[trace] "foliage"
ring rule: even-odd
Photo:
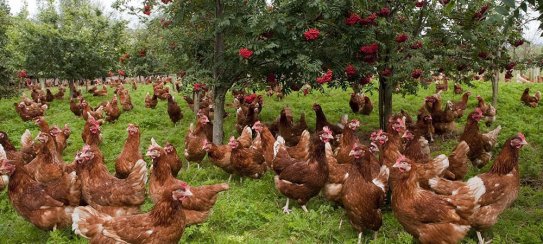
[[[9,64],[11,54],[6,47],[8,41],[7,30],[11,24],[11,20],[9,14],[9,8],[4,0],[0,0],[0,98],[8,97],[12,96],[17,93],[13,92],[13,91],[16,86],[10,79],[13,72],[12,68]]]
[[[86,0],[58,0],[45,3],[35,19],[30,19],[26,16],[14,16],[15,24],[10,32],[11,39],[10,48],[19,59],[17,68],[26,68],[31,75],[37,77],[71,79],[90,79],[105,76],[108,70],[114,70],[118,67],[116,62],[125,37],[125,22],[112,19],[104,15],[102,11]],[[56,9],[57,3],[60,7]]]
[[[187,228],[181,243],[356,243],[357,233],[349,224],[342,208],[329,203],[320,196],[309,201],[309,213],[304,213],[296,203],[292,205],[294,212],[289,215],[283,214],[280,208],[285,204],[285,198],[274,188],[272,172],[268,172],[261,180],[244,179],[241,184],[236,176],[232,181],[230,190],[221,194],[208,222],[204,224]],[[503,84],[496,124],[503,127],[496,146],[500,148],[508,137],[521,130],[526,136],[529,144],[521,150],[520,169],[523,184],[517,201],[500,218],[494,228],[482,234],[488,239],[503,243],[532,243],[541,240],[543,212],[541,208],[543,193],[541,174],[543,167],[543,142],[541,120],[541,107],[531,108],[522,105],[519,98],[526,84]],[[175,127],[167,118],[166,103],[161,101],[155,110],[145,109],[144,104],[145,93],[152,91],[152,87],[146,85],[131,93],[134,110],[122,114],[117,122],[102,125],[103,143],[101,147],[109,169],[113,170],[114,161],[122,149],[128,123],[139,124],[142,133],[140,150],[146,150],[153,136],[160,144],[170,141],[176,146],[178,152],[183,153],[183,140],[193,117],[185,102],[179,102],[186,117]],[[344,113],[350,117],[360,119],[363,125],[359,137],[366,138],[379,127],[378,115],[374,112],[369,116],[351,114],[348,104],[350,90],[324,89],[324,93],[314,92],[306,96],[294,92],[283,100],[267,99],[260,117],[266,122],[274,120],[283,106],[291,107],[297,118],[303,111],[310,127],[314,129],[315,117],[310,104],[316,101],[320,102],[330,121],[336,121]],[[17,215],[7,199],[7,195],[4,191],[0,196],[0,234],[4,243],[87,243],[84,239],[77,237],[70,229],[51,232],[40,231]],[[62,159],[71,163],[75,154],[83,145],[80,134],[85,123],[70,112],[68,101],[55,100],[50,105],[45,117],[51,124],[62,125],[67,122],[73,131]],[[0,102],[0,130],[7,132],[15,143],[19,145],[18,137],[28,128],[35,136],[39,128],[32,122],[22,122],[13,109],[16,98]],[[203,168],[199,170],[192,164],[189,169],[185,164],[179,177],[192,185],[212,184],[227,181],[228,175],[205,160],[202,164]],[[390,209],[385,208],[383,226],[379,232],[378,239],[373,242],[370,234],[364,235],[365,243],[411,243],[412,239],[398,223]],[[394,111],[405,109],[412,115],[420,108],[422,97],[432,94],[436,88],[432,86],[427,89],[420,90],[418,95],[395,95]],[[450,152],[457,143],[455,139],[444,141],[438,138],[432,146],[433,155]],[[476,81],[473,88],[466,88],[475,95],[479,94],[487,100],[491,97],[490,84]],[[107,97],[96,97],[84,92],[85,99],[94,106],[113,97],[111,89]],[[234,134],[235,117],[229,115],[225,124],[228,136]],[[445,100],[459,100],[460,96],[447,92],[442,95]],[[477,238],[474,232],[466,238],[465,243],[476,243]],[[476,107],[476,99],[470,99],[467,112]],[[490,165],[480,171],[472,169],[469,176],[488,171]],[[534,91],[543,89],[542,84],[534,84],[529,87]],[[465,125],[465,116],[458,124],[459,130]],[[227,106],[227,113],[236,113],[232,107]],[[148,201],[144,206],[145,211],[152,206]],[[174,94],[177,101],[182,101],[180,95]],[[374,102],[378,94],[369,95]],[[481,126],[482,131],[493,129]],[[232,97],[228,96],[227,101],[231,103]],[[344,223],[339,227],[340,220]]]

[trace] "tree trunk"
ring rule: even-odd
[[[193,110],[195,114],[199,111],[200,92],[198,91],[197,91],[192,94],[194,94],[193,99],[194,102],[193,106]]]
[[[380,76],[379,79],[379,114],[380,128],[384,130],[386,130],[388,119],[389,117],[392,113],[392,85],[388,83],[386,78]]]
[[[228,87],[224,84],[220,84],[223,80],[220,68],[223,62],[224,48],[224,31],[218,28],[215,32],[214,55],[213,77],[216,83],[214,87],[214,111],[213,134],[213,143],[218,144],[222,144],[224,136],[224,131],[223,126],[225,110],[224,109],[225,101],[225,97]],[[224,15],[224,6],[221,0],[215,0],[216,19],[221,19]]]
[[[498,87],[500,75],[499,69],[494,72],[494,75],[491,81],[492,83],[492,105],[496,108],[497,108],[498,98],[498,91],[499,85]]]
[[[75,94],[75,89],[74,80],[72,79],[70,80],[69,81],[69,86],[70,94],[70,98],[73,97],[74,92]]]
[[[228,88],[221,86],[215,86],[214,91],[214,105],[213,110],[214,108],[213,131],[213,143],[218,144],[222,144],[224,136],[224,131],[223,126],[225,111],[225,98]]]

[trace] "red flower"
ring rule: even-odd
[[[276,83],[276,75],[272,72],[268,74],[266,79],[268,83]]]
[[[351,13],[350,16],[345,19],[345,24],[351,26],[357,24],[361,19],[361,18],[358,14],[354,13]]]
[[[310,41],[315,40],[319,37],[320,31],[318,29],[314,28],[311,28],[304,32],[304,36],[307,41]]]
[[[309,93],[309,88],[304,88],[303,91],[304,96],[307,96]]]
[[[415,4],[416,7],[421,8],[425,5],[425,1],[417,1]]]
[[[379,49],[379,45],[377,43],[373,43],[368,45],[363,46],[360,48],[360,52],[365,53],[363,54],[370,55],[375,54],[377,53]]]
[[[245,103],[249,103],[249,104],[253,102],[257,97],[257,95],[253,93],[253,94],[245,96],[244,99]]]
[[[416,69],[414,71],[413,69],[411,76],[413,77],[411,78],[417,79],[421,77],[423,72],[421,69]]]
[[[174,0],[161,0],[163,4],[167,4],[172,2]]]
[[[385,69],[381,72],[381,76],[385,77],[389,77],[392,73],[392,70],[391,69],[387,67],[388,68],[383,68]]]
[[[389,8],[388,7],[384,7],[379,11],[378,15],[382,17],[387,17],[390,13],[391,12]]]
[[[375,19],[377,18],[377,14],[376,13],[372,13],[372,14],[365,18],[360,20],[361,25],[376,25]]]
[[[319,77],[316,78],[317,83],[321,84],[330,82],[331,81],[332,81],[333,74],[332,70],[328,69],[328,70],[323,76]]]
[[[27,78],[27,72],[24,68],[23,70],[19,71],[18,76],[20,78]]]
[[[126,74],[124,70],[118,70],[117,73],[121,76],[126,76]]]
[[[146,5],[145,4],[143,13],[146,15],[150,15],[151,13],[151,7],[150,5]]]
[[[360,83],[360,84],[365,85],[370,83],[371,81],[372,75],[370,74],[368,75],[366,75],[361,78]]]
[[[197,92],[202,90],[207,91],[207,86],[205,84],[201,83],[195,83],[193,86],[193,91],[196,91]]]
[[[244,48],[240,48],[239,51],[239,55],[245,59],[249,59],[253,54],[253,51],[249,50],[251,49]]]
[[[524,40],[522,39],[518,39],[520,40],[516,40],[513,44],[514,47],[516,47],[520,46],[524,44]]]
[[[407,41],[408,38],[407,34],[403,33],[402,34],[398,34],[395,39],[396,42],[399,43],[403,43],[403,42]]]
[[[512,70],[516,65],[516,63],[514,62],[512,62],[506,65],[506,70]]]
[[[346,66],[345,71],[346,75],[350,78],[351,78],[357,75],[358,72],[355,67],[351,64],[350,64]]]
[[[411,49],[419,49],[423,47],[423,43],[419,40],[417,41],[411,45]]]

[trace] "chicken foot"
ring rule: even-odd
[[[485,242],[484,238],[482,236],[481,232],[477,231],[476,230],[477,236],[479,241],[478,244],[488,244],[492,243],[492,240],[487,241]]]
[[[289,214],[292,210],[288,208],[289,204],[289,198],[287,198],[286,204],[283,208],[283,212],[287,214]]]

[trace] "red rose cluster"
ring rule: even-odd
[[[206,84],[200,83],[195,83],[193,86],[193,91],[197,92],[203,90],[203,91],[207,91],[208,90]]]
[[[386,17],[390,15],[391,12],[389,8],[388,7],[384,7],[379,11],[378,15],[382,17]]]
[[[150,15],[151,13],[151,7],[150,5],[146,5],[145,4],[143,13],[146,15]]]
[[[361,18],[358,14],[354,13],[351,13],[345,20],[345,24],[351,26],[352,26],[360,22]]]
[[[395,39],[396,42],[398,43],[402,43],[406,41],[407,41],[408,37],[407,34],[403,33],[399,34],[398,34]]]
[[[367,17],[360,20],[360,24],[364,26],[365,25],[376,25],[377,23],[375,21],[377,17],[377,14],[375,13],[373,13]]]
[[[346,74],[348,78],[352,78],[356,76],[358,72],[355,67],[351,64],[350,64],[346,66],[345,71]]]
[[[376,43],[371,43],[373,44],[366,45],[361,47],[360,50],[361,53],[364,54],[364,61],[368,63],[372,63],[376,61],[377,59],[377,54],[379,49],[379,45]]]
[[[372,75],[370,74],[371,75],[366,75],[361,78],[360,83],[360,84],[365,85],[370,83],[371,81]]]
[[[423,47],[423,45],[422,41],[419,40],[417,41],[411,45],[411,49],[419,49]]]
[[[327,83],[331,81],[332,81],[333,73],[333,71],[329,69],[328,70],[323,76],[321,76],[316,78],[317,83],[322,84]]]
[[[240,48],[239,51],[239,55],[245,59],[249,59],[253,54],[253,51],[249,50],[251,49],[244,48]]]
[[[312,41],[318,39],[319,35],[320,35],[320,31],[318,29],[314,28],[311,28],[304,32],[304,36],[307,41]]]
[[[126,74],[124,70],[118,70],[117,72],[119,75],[124,77],[125,75],[126,77]]]
[[[413,69],[411,76],[413,77],[411,78],[417,79],[421,77],[423,72],[421,69],[416,69],[414,71]]]

